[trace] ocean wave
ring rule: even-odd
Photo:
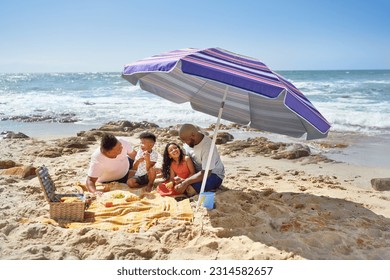
[[[120,73],[96,73],[6,74],[0,74],[0,115],[4,117],[35,115],[38,111],[40,115],[67,114],[75,114],[80,123],[87,124],[101,124],[109,121],[121,119],[135,121],[147,121],[154,122],[162,126],[173,125],[177,123],[192,122],[204,126],[217,122],[216,118],[193,110],[189,104],[175,104],[132,85],[120,77]],[[333,130],[346,131],[356,131],[370,133],[390,133],[390,82],[381,76],[376,79],[374,74],[370,72],[358,72],[352,71],[347,75],[344,71],[336,72],[332,71],[312,72],[288,71],[289,80],[302,91],[331,124]]]

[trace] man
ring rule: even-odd
[[[122,183],[126,183],[129,175],[129,171],[132,167],[136,153],[130,143],[122,139],[117,139],[113,134],[104,134],[102,137],[100,147],[92,155],[87,177],[86,184],[89,191],[100,195],[103,193],[96,191],[96,182],[105,183],[116,181]]]
[[[198,130],[193,124],[184,124],[179,131],[179,138],[185,143],[184,148],[188,156],[190,156],[194,163],[196,173],[192,176],[186,179],[174,188],[178,190],[187,189],[190,185],[195,189],[197,193],[200,193],[201,186],[206,167],[208,157],[212,142],[210,138],[198,131]],[[213,153],[205,187],[205,191],[215,190],[221,185],[225,175],[224,167],[217,149],[215,146]]]

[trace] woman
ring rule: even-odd
[[[166,145],[163,156],[162,175],[166,180],[165,182],[159,185],[157,189],[161,195],[179,195],[185,193],[189,196],[196,194],[196,191],[190,186],[185,188],[181,187],[180,183],[185,179],[195,174],[195,168],[193,163],[190,157],[184,155],[183,151],[178,144],[171,142]]]

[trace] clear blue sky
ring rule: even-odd
[[[0,0],[0,72],[75,72],[122,71],[123,65],[148,56],[175,49],[190,47],[200,48],[219,47],[238,53],[258,58],[275,70],[381,69],[390,69],[390,0],[274,0],[270,1],[254,0],[221,1],[203,0],[190,1],[180,0],[39,0],[32,1],[24,0]]]

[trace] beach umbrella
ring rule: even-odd
[[[233,122],[262,130],[294,137],[304,137],[308,139],[326,138],[331,125],[326,120],[307,98],[293,84],[258,60],[217,48],[200,49],[188,48],[168,52],[140,60],[125,66],[121,76],[134,85],[138,85],[144,90],[176,103],[190,102],[192,109],[217,117],[217,121],[207,167],[209,167],[221,118]],[[203,192],[206,179],[206,175],[202,184],[201,193]]]

